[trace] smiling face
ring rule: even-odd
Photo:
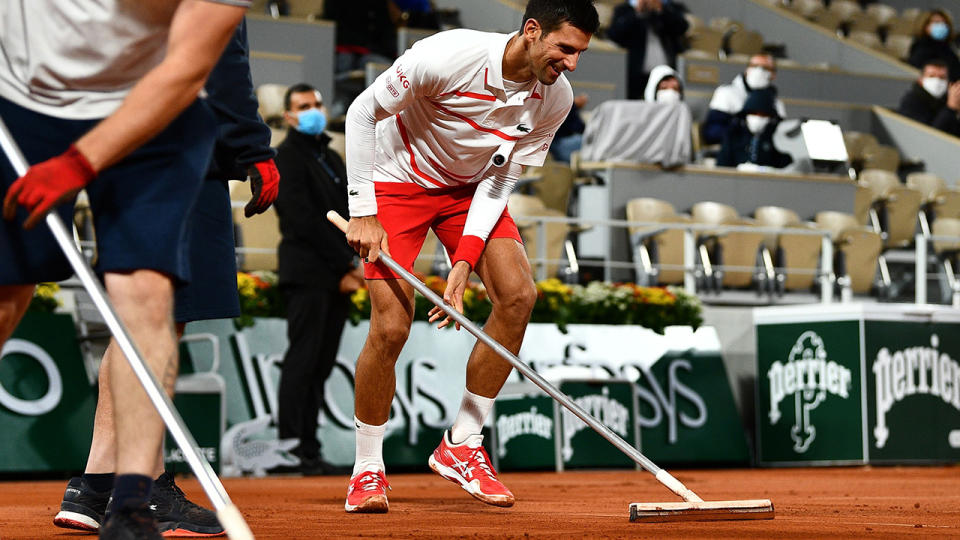
[[[560,27],[548,34],[543,34],[540,24],[534,19],[528,19],[524,25],[523,37],[528,43],[528,60],[529,68],[540,82],[547,85],[551,85],[555,83],[563,71],[575,71],[581,54],[588,48],[591,35],[566,22],[562,23]]]

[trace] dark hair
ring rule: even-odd
[[[924,61],[921,69],[924,69],[929,66],[939,68],[945,69],[949,69],[948,64],[944,60],[937,58],[933,58],[928,60]]]
[[[599,28],[599,16],[592,0],[529,0],[522,19],[521,33],[526,22],[530,19],[535,19],[540,25],[544,36],[557,29],[566,22],[588,34],[596,34]]]
[[[306,83],[298,83],[289,87],[284,96],[284,110],[289,112],[291,105],[291,96],[293,93],[310,92],[317,92],[316,88]]]
[[[938,15],[945,19],[947,25],[948,25],[951,36],[953,33],[953,21],[951,15],[945,10],[938,8],[934,8],[925,14],[922,20],[922,24],[916,27],[917,34],[916,35],[921,37],[925,35],[927,26],[929,25],[931,20],[934,16]]]

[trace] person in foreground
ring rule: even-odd
[[[246,23],[241,23],[210,75],[204,88],[207,94],[206,103],[213,111],[219,129],[211,163],[187,222],[191,281],[176,288],[174,295],[174,316],[177,339],[183,336],[186,323],[198,320],[232,318],[241,314],[237,293],[232,213],[228,181],[246,177],[249,169],[253,196],[246,208],[246,215],[265,212],[277,196],[278,175],[271,158],[276,153],[270,146],[270,129],[259,119],[249,67]],[[69,529],[97,531],[104,522],[107,505],[113,489],[116,464],[116,438],[111,391],[108,378],[113,363],[126,361],[113,341],[108,347],[100,366],[98,400],[90,449],[83,475],[70,479],[54,521],[54,525]],[[164,536],[220,536],[225,531],[213,512],[190,501],[175,483],[173,475],[165,472],[162,451],[151,474],[154,479],[149,505]]]
[[[378,261],[381,250],[410,270],[430,227],[451,255],[452,264],[443,301],[462,312],[462,297],[471,271],[478,273],[494,305],[484,331],[514,353],[518,353],[537,293],[516,225],[504,207],[523,166],[542,166],[555,132],[571,108],[573,92],[562,72],[574,70],[598,25],[597,11],[590,0],[529,0],[519,33],[500,34],[461,30],[442,32],[415,44],[353,102],[347,114],[348,242],[367,262],[364,269],[372,304],[369,335],[357,361],[355,384],[356,459],[345,502],[346,512],[384,512],[388,511],[382,444],[395,387],[395,363],[409,333],[414,311],[413,288]],[[487,347],[477,343],[467,363],[465,392],[458,415],[429,459],[430,468],[487,504],[506,507],[514,504],[514,495],[500,482],[483,447],[481,429],[497,394],[513,368]],[[452,322],[435,307],[429,319],[441,328]]]
[[[138,3],[115,0],[0,2],[0,113],[32,166],[19,180],[9,164],[0,165],[0,185],[4,190],[3,220],[0,226],[0,344],[8,337],[21,318],[36,282],[64,280],[72,271],[51,233],[44,227],[36,227],[51,209],[69,220],[76,192],[86,187],[94,214],[98,251],[97,267],[114,307],[144,357],[144,362],[170,394],[178,369],[173,314],[174,285],[188,281],[184,222],[199,193],[215,139],[215,124],[206,104],[197,98],[209,74],[250,4],[249,0],[160,0]],[[112,362],[109,375],[116,430],[116,476],[108,520],[100,530],[101,539],[161,538],[157,522],[149,507],[153,473],[165,430],[162,422],[127,362]]]

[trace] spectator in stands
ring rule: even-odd
[[[689,25],[683,15],[685,8],[675,0],[630,0],[617,6],[614,11],[606,36],[628,51],[628,99],[641,99],[649,73],[654,66],[665,64],[675,67],[677,55],[685,48],[685,34]]]
[[[324,218],[327,211],[334,210],[347,216],[346,170],[343,160],[328,145],[331,139],[324,132],[326,117],[321,95],[314,87],[299,83],[288,90],[284,99],[284,119],[288,126],[288,134],[278,149],[276,165],[285,177],[275,204],[282,236],[278,254],[279,282],[287,307],[289,347],[282,364],[278,394],[278,427],[280,439],[298,439],[299,445],[292,451],[302,462],[292,471],[279,469],[274,472],[299,472],[305,474],[328,474],[337,471],[322,458],[321,446],[317,438],[318,414],[323,402],[325,383],[334,366],[342,332],[348,313],[348,295],[363,285],[359,269],[354,267],[354,253],[342,232]]]
[[[735,116],[723,140],[722,147],[717,159],[718,166],[752,169],[760,167],[784,168],[794,161],[789,155],[781,152],[774,146],[773,135],[781,118],[776,106],[776,93],[771,87],[750,92],[739,114]],[[751,164],[744,168],[742,164]]]
[[[919,78],[901,100],[898,109],[899,113],[920,122],[960,138],[960,81],[948,83],[948,67],[946,63],[940,60],[929,60],[923,67]]]
[[[586,105],[589,98],[587,94],[580,94],[575,97],[570,111],[565,119],[556,132],[549,151],[554,160],[569,163],[573,152],[579,151],[581,147],[585,125],[580,113],[582,108]]]
[[[776,65],[773,56],[769,54],[758,54],[751,57],[745,72],[737,75],[731,84],[719,86],[715,91],[710,103],[708,113],[702,129],[702,136],[704,144],[716,144],[721,142],[744,105],[750,92],[754,90],[770,88],[775,98],[775,105],[778,116],[782,118],[786,116],[786,110],[782,103],[776,96],[777,91],[773,83],[776,78]]]
[[[953,32],[951,17],[946,11],[939,9],[934,9],[927,14],[920,29],[911,46],[908,61],[912,65],[920,69],[930,60],[937,59],[945,62],[948,68],[950,81],[957,81],[960,77],[960,60],[951,47]]]
[[[668,65],[660,65],[653,68],[648,79],[644,93],[644,100],[649,102],[670,103],[675,103],[682,102],[684,98],[683,91],[683,86],[676,71]]]
[[[391,64],[396,55],[396,32],[395,19],[399,14],[397,6],[390,0],[329,0],[324,3],[323,18],[334,21],[336,25],[336,72],[341,73],[364,68],[368,62]]]

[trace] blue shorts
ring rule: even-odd
[[[177,288],[175,294],[175,320],[179,323],[201,320],[237,317],[240,313],[237,288],[236,265],[231,204],[227,181],[208,178],[203,184],[199,197],[189,218],[187,233],[191,280]]]
[[[205,104],[198,99],[162,132],[122,161],[104,170],[87,188],[97,236],[98,260],[95,270],[99,273],[149,269],[169,275],[177,282],[190,281],[190,267],[186,244],[187,219],[198,195],[211,157],[216,131],[214,118]],[[19,207],[15,220],[0,225],[0,285],[21,284],[64,280],[72,275],[72,270],[46,226],[38,225],[32,232],[21,229],[28,212]],[[96,124],[95,120],[69,120],[56,118],[31,111],[0,98],[0,114],[30,163],[37,163],[60,154],[73,142]],[[4,193],[17,176],[5,157],[0,168],[0,192]],[[72,218],[73,202],[57,207],[58,213],[69,223]]]

